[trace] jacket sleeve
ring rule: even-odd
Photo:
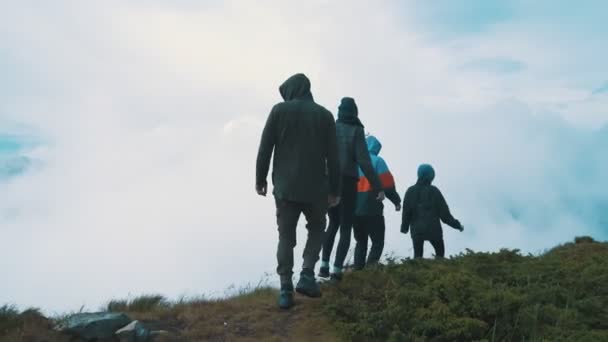
[[[362,170],[365,176],[370,182],[372,186],[375,191],[383,191],[383,187],[381,182],[374,167],[373,167],[365,139],[363,128],[358,128],[355,132],[354,140],[354,145],[355,155],[357,163]]]
[[[414,203],[412,203],[412,190],[411,188],[406,191],[404,197],[404,201],[402,207],[402,217],[401,232],[407,235],[413,216],[413,207]]]
[[[335,196],[339,196],[341,192],[341,180],[339,166],[338,155],[338,151],[335,122],[332,114],[328,112],[327,143],[327,151],[326,162],[329,181],[329,193]]]
[[[450,211],[446,201],[442,194],[440,190],[436,188],[436,192],[437,204],[439,209],[439,213],[441,221],[455,229],[459,229],[461,225],[459,221],[453,217]]]
[[[376,172],[379,176],[384,190],[387,198],[395,205],[401,204],[401,198],[397,192],[394,178],[387,165],[385,161],[382,157],[378,157],[376,165]]]
[[[269,115],[262,133],[261,141],[259,146],[256,164],[256,185],[262,186],[267,184],[267,178],[270,166],[270,162],[276,141],[275,129],[276,121],[276,113],[273,107],[273,109]]]
[[[386,191],[386,196],[395,206],[401,203],[401,198],[395,188],[396,187],[393,187],[384,191]]]

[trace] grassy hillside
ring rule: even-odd
[[[394,263],[362,273],[353,273],[346,282],[328,291],[323,311],[346,339],[408,341],[420,340],[441,341],[528,341],[532,340],[563,341],[608,341],[608,244],[594,242],[589,238],[579,238],[576,242],[557,247],[540,256],[525,256],[515,251],[503,250],[498,253],[476,253],[469,251],[451,260],[437,261],[424,260]]]
[[[342,283],[323,285],[324,297],[317,301],[297,296],[297,307],[285,313],[276,308],[276,290],[264,288],[221,301],[201,299],[171,303],[160,296],[146,296],[130,301],[112,301],[106,310],[125,312],[154,329],[168,330],[170,334],[156,340],[167,341],[289,341],[387,341],[608,341],[608,244],[596,242],[589,238],[578,238],[575,242],[556,247],[539,256],[521,255],[518,251],[504,250],[497,253],[477,253],[470,251],[448,260],[392,260],[386,265],[359,272],[348,273]],[[42,317],[35,309],[20,313],[10,307],[0,308],[0,340],[13,341],[31,340],[62,341],[69,339],[51,332],[52,321]]]

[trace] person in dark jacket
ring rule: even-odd
[[[404,197],[402,219],[401,232],[407,234],[411,229],[411,234],[414,250],[414,258],[422,258],[424,241],[429,241],[435,250],[435,256],[439,258],[443,258],[445,254],[445,249],[441,221],[462,232],[464,229],[463,225],[453,217],[445,200],[439,189],[431,184],[435,177],[435,172],[432,166],[427,164],[422,164],[418,169],[418,179],[417,183],[409,188]]]
[[[383,214],[384,206],[381,201],[377,201],[372,191],[371,185],[361,169],[359,169],[359,180],[354,223],[353,230],[356,243],[354,258],[354,269],[361,270],[367,265],[377,264],[381,257],[384,246],[385,232],[385,222]],[[378,155],[382,147],[379,140],[373,136],[368,136],[366,140],[368,149],[371,157],[372,164],[380,179],[387,198],[394,204],[396,211],[400,211],[401,207],[401,199],[396,190],[394,178],[389,169],[384,159]],[[368,239],[371,239],[372,243],[371,249],[367,257],[368,245]]]
[[[342,268],[350,246],[352,226],[354,220],[359,166],[370,181],[372,187],[372,191],[376,196],[377,200],[382,201],[385,197],[380,180],[373,167],[365,140],[364,127],[358,117],[358,108],[353,98],[346,97],[341,100],[336,127],[338,143],[338,151],[342,188],[340,205],[329,210],[330,222],[325,235],[325,241],[323,245],[322,261],[319,276],[324,278],[331,276],[332,280],[338,281],[342,279]],[[336,234],[339,229],[340,237],[337,249],[332,274],[329,273],[329,262]]]
[[[294,305],[292,276],[294,260],[293,250],[296,244],[296,227],[300,216],[303,212],[307,222],[308,237],[303,254],[303,265],[296,291],[310,297],[319,297],[321,293],[314,276],[315,265],[319,258],[326,222],[327,207],[339,204],[340,178],[335,122],[332,114],[323,107],[314,102],[310,89],[310,81],[304,74],[296,74],[284,82],[278,89],[285,102],[279,103],[272,108],[263,131],[257,157],[256,174],[256,190],[259,195],[265,196],[267,192],[267,176],[269,171],[271,158],[274,150],[272,179],[274,187],[273,192],[275,198],[279,240],[277,254],[278,265],[277,270],[281,283],[279,306],[286,309]]]

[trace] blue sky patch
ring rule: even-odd
[[[0,135],[0,180],[21,174],[31,165],[31,159],[22,154],[23,150],[32,146],[32,142],[25,137],[10,135]]]
[[[476,60],[463,64],[461,67],[468,70],[475,70],[496,73],[514,73],[519,72],[525,69],[526,65],[522,62],[517,60],[506,58],[487,58],[483,59]]]
[[[592,91],[592,94],[595,95],[606,93],[608,93],[608,81],[606,81],[603,85],[597,88]]]
[[[435,34],[451,36],[455,36],[460,34],[477,33],[483,31],[497,23],[509,20],[514,16],[514,9],[511,1],[489,1],[467,0],[460,1],[442,0],[437,1],[421,1],[414,4],[418,18],[427,28],[432,30]]]
[[[14,153],[18,151],[21,147],[21,144],[17,140],[12,137],[10,137],[0,136],[0,153],[6,153],[4,154]]]

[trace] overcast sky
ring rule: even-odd
[[[231,285],[239,287],[265,279],[274,282],[276,231],[273,200],[254,195],[255,158],[262,126],[271,107],[280,100],[278,85],[295,72],[308,74],[316,101],[335,113],[341,96],[356,98],[364,125],[385,145],[382,153],[395,175],[400,194],[415,181],[416,165],[426,161],[436,166],[437,181],[454,213],[466,226],[464,234],[445,227],[448,255],[466,250],[495,250],[505,247],[536,253],[583,234],[608,239],[608,47],[606,43],[608,2],[602,1],[321,1],[196,1],[192,0],[16,1],[0,0],[0,299],[0,303],[42,307],[49,313],[99,308],[106,300],[156,292],[175,299],[182,295],[225,295]],[[413,254],[410,237],[399,233],[400,216],[387,206],[387,252],[404,257]],[[300,258],[305,232],[301,225],[296,261]]]

